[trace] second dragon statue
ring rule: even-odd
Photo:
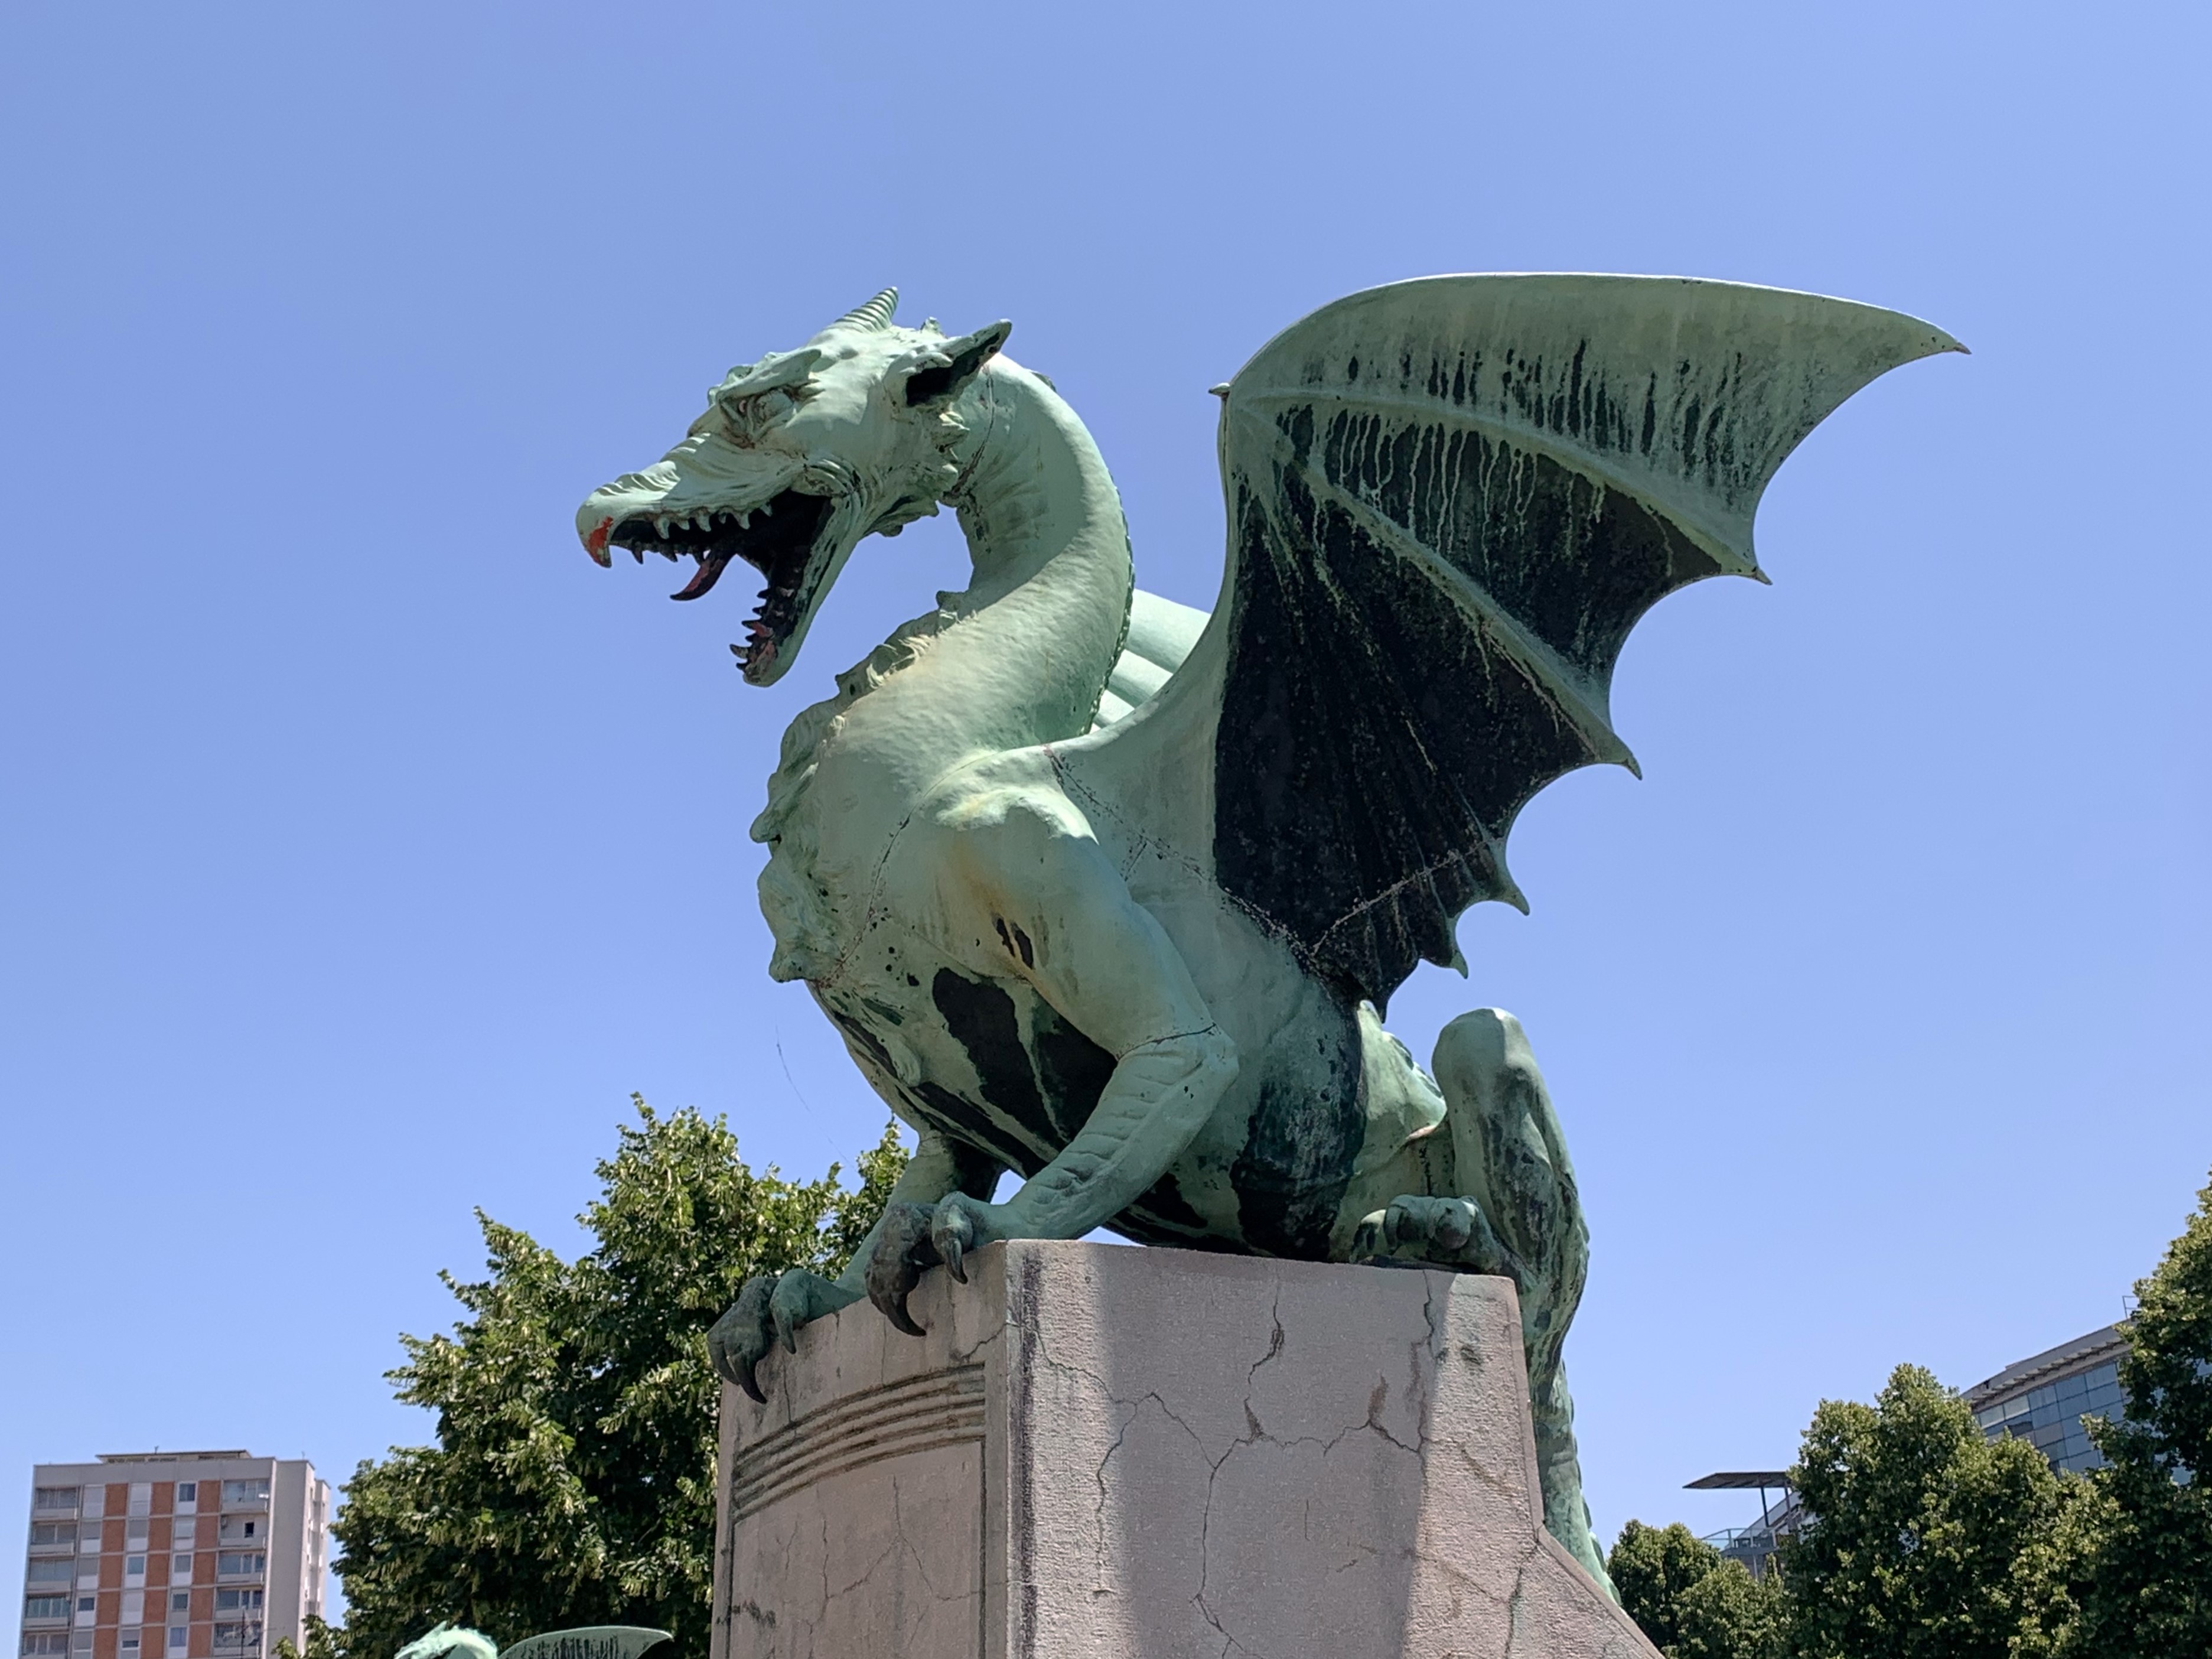
[[[1861,304],[1769,289],[1674,278],[1541,275],[1436,277],[1352,295],[1293,325],[1218,391],[1228,552],[1220,599],[1210,615],[1137,590],[1121,499],[1090,432],[1048,382],[1005,356],[1005,322],[957,335],[897,326],[887,290],[797,347],[734,369],[667,455],[591,493],[577,517],[585,547],[604,564],[615,547],[697,562],[680,600],[702,596],[738,561],[765,578],[738,662],[756,686],[790,671],[820,606],[860,541],[954,506],[974,564],[971,582],[896,632],[791,725],[753,837],[769,849],[760,898],[777,942],[770,973],[805,981],[869,1081],[919,1138],[890,1208],[839,1282],[799,1272],[750,1283],[711,1335],[717,1365],[758,1399],[757,1366],[807,1321],[868,1296],[902,1329],[918,1274],[999,1239],[1078,1237],[1103,1226],[1140,1242],[1336,1262],[1393,1259],[1510,1277],[1517,1286],[1547,1528],[1599,1582],[1560,1352],[1587,1272],[1587,1230],[1558,1119],[1520,1024],[1499,1009],[1476,1009],[1446,1026],[1426,1070],[1381,1025],[1389,998],[1420,961],[1459,966],[1455,918],[1480,900],[1523,903],[1504,860],[1515,814],[1547,782],[1586,764],[1635,764],[1608,717],[1609,680],[1631,626],[1659,598],[1704,576],[1759,576],[1751,530],[1761,491],[1799,440],[1875,375],[1958,344],[1929,324]],[[991,1198],[1006,1169],[1024,1181],[1004,1204]]]

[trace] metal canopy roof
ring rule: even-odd
[[[1787,1489],[1791,1485],[1787,1471],[1716,1472],[1686,1484],[1686,1490],[1736,1490]]]

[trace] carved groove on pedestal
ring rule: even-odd
[[[730,1474],[727,1501],[732,1523],[758,1512],[807,1485],[886,1458],[983,1439],[985,1412],[983,1367],[969,1365],[883,1386],[842,1400],[737,1451]]]

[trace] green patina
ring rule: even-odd
[[[1634,620],[1668,591],[1711,574],[1759,575],[1750,532],[1760,491],[1798,440],[1875,375],[1958,343],[1897,313],[1781,290],[1660,278],[1442,277],[1355,294],[1294,325],[1218,391],[1229,543],[1221,601],[1210,615],[1137,591],[1121,501],[1090,434],[1048,381],[1005,357],[1006,324],[958,336],[896,326],[888,290],[805,344],[731,371],[677,449],[589,497],[577,528],[601,564],[613,547],[695,559],[690,600],[741,560],[767,578],[737,657],[752,684],[787,672],[827,592],[860,540],[954,505],[974,565],[970,585],[905,625],[792,725],[753,836],[769,850],[760,886],[779,978],[805,979],[870,1082],[918,1134],[917,1151],[877,1232],[838,1283],[801,1272],[750,1284],[710,1343],[723,1372],[759,1398],[758,1364],[807,1320],[868,1296],[899,1326],[918,1273],[999,1238],[1073,1238],[1104,1226],[1142,1241],[1329,1260],[1409,1259],[1511,1277],[1518,1289],[1548,1528],[1597,1579],[1560,1350],[1585,1279],[1587,1233],[1558,1120],[1519,1024],[1491,1009],[1452,1022],[1425,1070],[1380,1023],[1389,995],[1421,960],[1457,966],[1455,918],[1484,898],[1521,903],[1504,851],[1517,810],[1553,778],[1597,761],[1634,765],[1607,711],[1612,669]],[[989,1201],[1006,1169],[1025,1178],[1006,1203]]]
[[[641,1659],[647,1651],[672,1639],[671,1632],[646,1627],[611,1625],[579,1627],[527,1637],[502,1650],[488,1637],[477,1631],[442,1623],[399,1650],[394,1659]]]

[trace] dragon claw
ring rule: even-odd
[[[756,1366],[769,1346],[769,1320],[776,1278],[764,1276],[747,1280],[737,1301],[710,1329],[708,1338],[710,1358],[717,1373],[738,1386],[757,1404],[767,1404],[756,1375]]]
[[[746,1281],[735,1304],[708,1331],[708,1354],[717,1373],[739,1388],[757,1404],[767,1404],[757,1375],[757,1365],[777,1343],[793,1355],[799,1351],[798,1333],[801,1327],[857,1300],[856,1294],[806,1270],[794,1270],[778,1275],[757,1276]]]
[[[951,1277],[964,1285],[967,1282],[963,1262],[964,1253],[976,1244],[976,1230],[973,1218],[963,1205],[949,1201],[939,1205],[932,1221],[929,1241]]]
[[[896,1328],[916,1338],[927,1334],[908,1313],[906,1298],[919,1283],[921,1271],[940,1260],[932,1239],[933,1213],[929,1207],[910,1204],[897,1204],[887,1206],[866,1272],[869,1299]]]
[[[1407,1195],[1395,1199],[1388,1208],[1364,1217],[1355,1235],[1354,1253],[1428,1262],[1468,1271],[1516,1277],[1511,1255],[1499,1241],[1487,1217],[1477,1205],[1464,1198]]]

